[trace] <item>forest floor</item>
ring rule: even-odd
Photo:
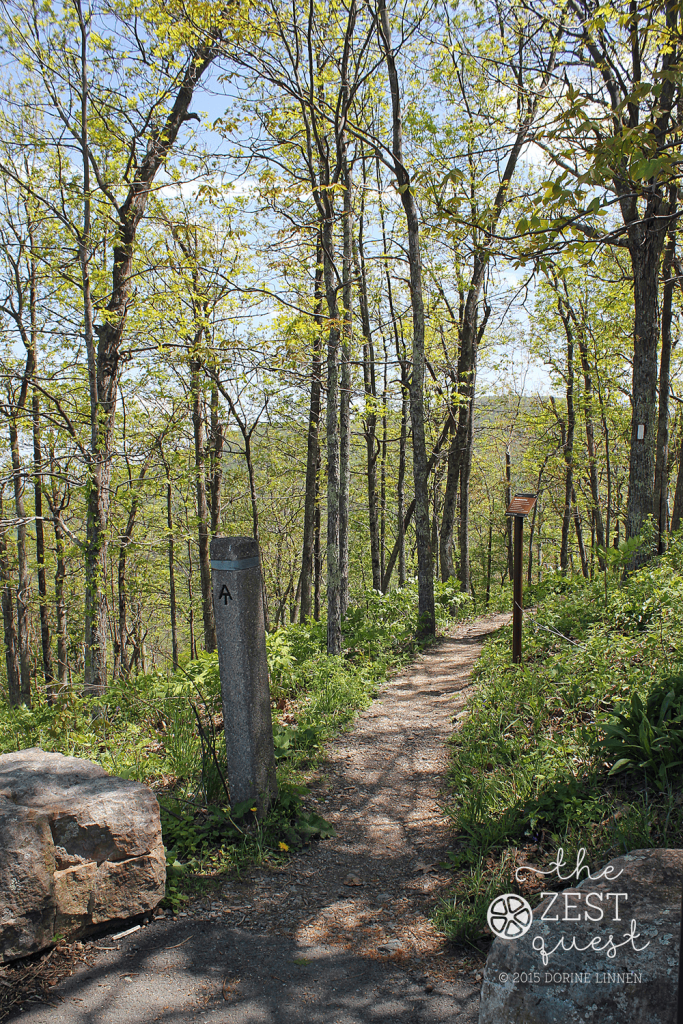
[[[470,673],[486,637],[510,619],[500,614],[460,625],[451,635],[436,642],[382,687],[376,700],[356,720],[351,730],[330,743],[326,758],[311,781],[311,794],[337,834],[298,853],[282,869],[258,869],[224,882],[208,896],[193,898],[176,917],[167,914],[121,938],[105,935],[96,941],[60,946],[33,964],[35,975],[20,1004],[20,986],[8,1019],[49,1024],[142,1024],[203,1021],[230,1024],[394,1024],[445,1024],[456,1017],[465,1024],[476,1024],[484,953],[451,946],[432,926],[429,914],[452,882],[452,875],[441,867],[453,837],[440,804],[454,719],[472,692]]]

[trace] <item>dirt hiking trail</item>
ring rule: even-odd
[[[41,1024],[169,1024],[205,1021],[214,1024],[448,1024],[477,1024],[482,956],[455,951],[432,927],[428,915],[441,894],[446,893],[451,876],[439,868],[452,838],[438,805],[449,754],[445,744],[453,729],[452,719],[472,693],[470,673],[487,636],[510,620],[499,614],[461,625],[451,635],[438,641],[381,688],[378,699],[358,717],[352,730],[333,740],[310,791],[318,809],[335,826],[337,837],[318,843],[279,870],[257,869],[240,881],[230,880],[210,897],[193,900],[175,920],[168,916],[117,940],[104,936],[73,953],[73,974],[48,988],[41,1000],[27,1001],[6,1019]]]

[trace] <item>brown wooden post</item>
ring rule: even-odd
[[[522,651],[523,590],[523,571],[522,567],[523,557],[523,531],[524,515],[514,515],[514,566],[513,589],[513,630],[512,657],[513,663],[520,663]]]
[[[514,496],[506,511],[506,515],[514,518],[514,553],[513,576],[513,632],[512,655],[513,663],[520,663],[522,651],[523,590],[523,522],[535,505],[537,498],[536,494],[523,493]]]

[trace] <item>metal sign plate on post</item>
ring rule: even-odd
[[[522,651],[523,586],[523,526],[524,518],[532,511],[537,499],[537,495],[532,493],[521,493],[514,496],[507,509],[505,515],[514,517],[514,555],[513,578],[513,634],[512,657],[513,663],[520,663]]]
[[[537,499],[537,494],[523,493],[514,496],[507,509],[505,514],[509,516],[519,516],[526,517],[532,511]]]
[[[277,789],[266,650],[262,584],[258,544],[253,537],[216,537],[211,540],[212,588],[224,719],[231,804],[253,799],[260,818],[266,813],[268,806],[277,796]]]

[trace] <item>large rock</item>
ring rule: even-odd
[[[676,1014],[683,872],[683,850],[639,850],[611,861],[606,874],[604,868],[559,894],[556,898],[548,897],[534,910],[531,928],[520,938],[496,938],[487,961],[480,1003],[480,1024],[640,1024],[675,1024]],[[558,883],[556,877],[547,880],[549,889]],[[524,911],[517,917],[524,928]],[[561,870],[564,878],[570,873],[571,868]]]
[[[74,938],[109,920],[123,919],[153,909],[165,893],[165,862],[158,803],[152,792],[142,784],[110,776],[95,763],[33,748],[0,757],[0,955],[4,961],[21,957],[49,945],[56,934]]]

